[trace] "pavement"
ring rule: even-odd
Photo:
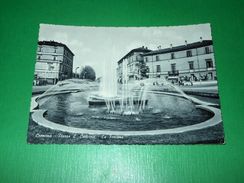
[[[180,90],[181,89],[187,94],[203,96],[210,97],[219,98],[218,90],[218,86],[217,85],[213,86],[203,86],[199,85],[197,86],[180,86]]]
[[[32,89],[32,94],[39,94],[43,93],[49,89],[51,87],[55,85],[43,85],[41,86],[33,86]]]

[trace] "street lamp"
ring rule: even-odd
[[[79,69],[79,67],[76,67],[75,72],[75,77],[77,77],[77,69]]]

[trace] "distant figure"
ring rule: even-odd
[[[190,81],[192,87],[193,85],[192,78],[190,78]]]

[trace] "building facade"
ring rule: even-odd
[[[64,44],[53,41],[40,41],[38,42],[37,55],[35,69],[35,83],[33,84],[55,84],[58,82],[56,81],[72,78],[73,71],[72,73],[73,67],[73,59],[74,55],[70,49]]]
[[[147,74],[149,78],[163,77],[174,82],[185,81],[191,81],[216,80],[216,70],[214,56],[213,44],[212,40],[199,40],[201,41],[188,44],[187,42],[183,45],[173,47],[173,44],[170,48],[160,49],[143,53],[140,55],[140,59],[142,59],[149,69]]]
[[[118,61],[117,73],[118,79],[120,82],[122,79],[122,77],[126,77],[128,81],[129,80],[134,79],[132,80],[137,80],[142,78],[140,71],[140,64],[142,64],[143,60],[143,54],[150,52],[152,50],[147,49],[147,47],[141,47],[132,50]]]

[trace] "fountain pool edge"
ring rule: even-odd
[[[110,135],[131,136],[137,136],[152,135],[173,134],[181,133],[185,132],[198,130],[217,125],[218,124],[222,122],[221,115],[221,111],[217,108],[209,106],[203,105],[198,105],[195,107],[214,113],[214,116],[208,120],[204,121],[204,122],[192,125],[181,127],[169,129],[154,130],[142,131],[120,131],[98,130],[92,130],[83,128],[79,128],[71,127],[55,123],[44,118],[44,115],[47,110],[33,110],[32,118],[35,123],[42,126],[53,130],[57,130],[65,132],[82,134],[97,135]]]

